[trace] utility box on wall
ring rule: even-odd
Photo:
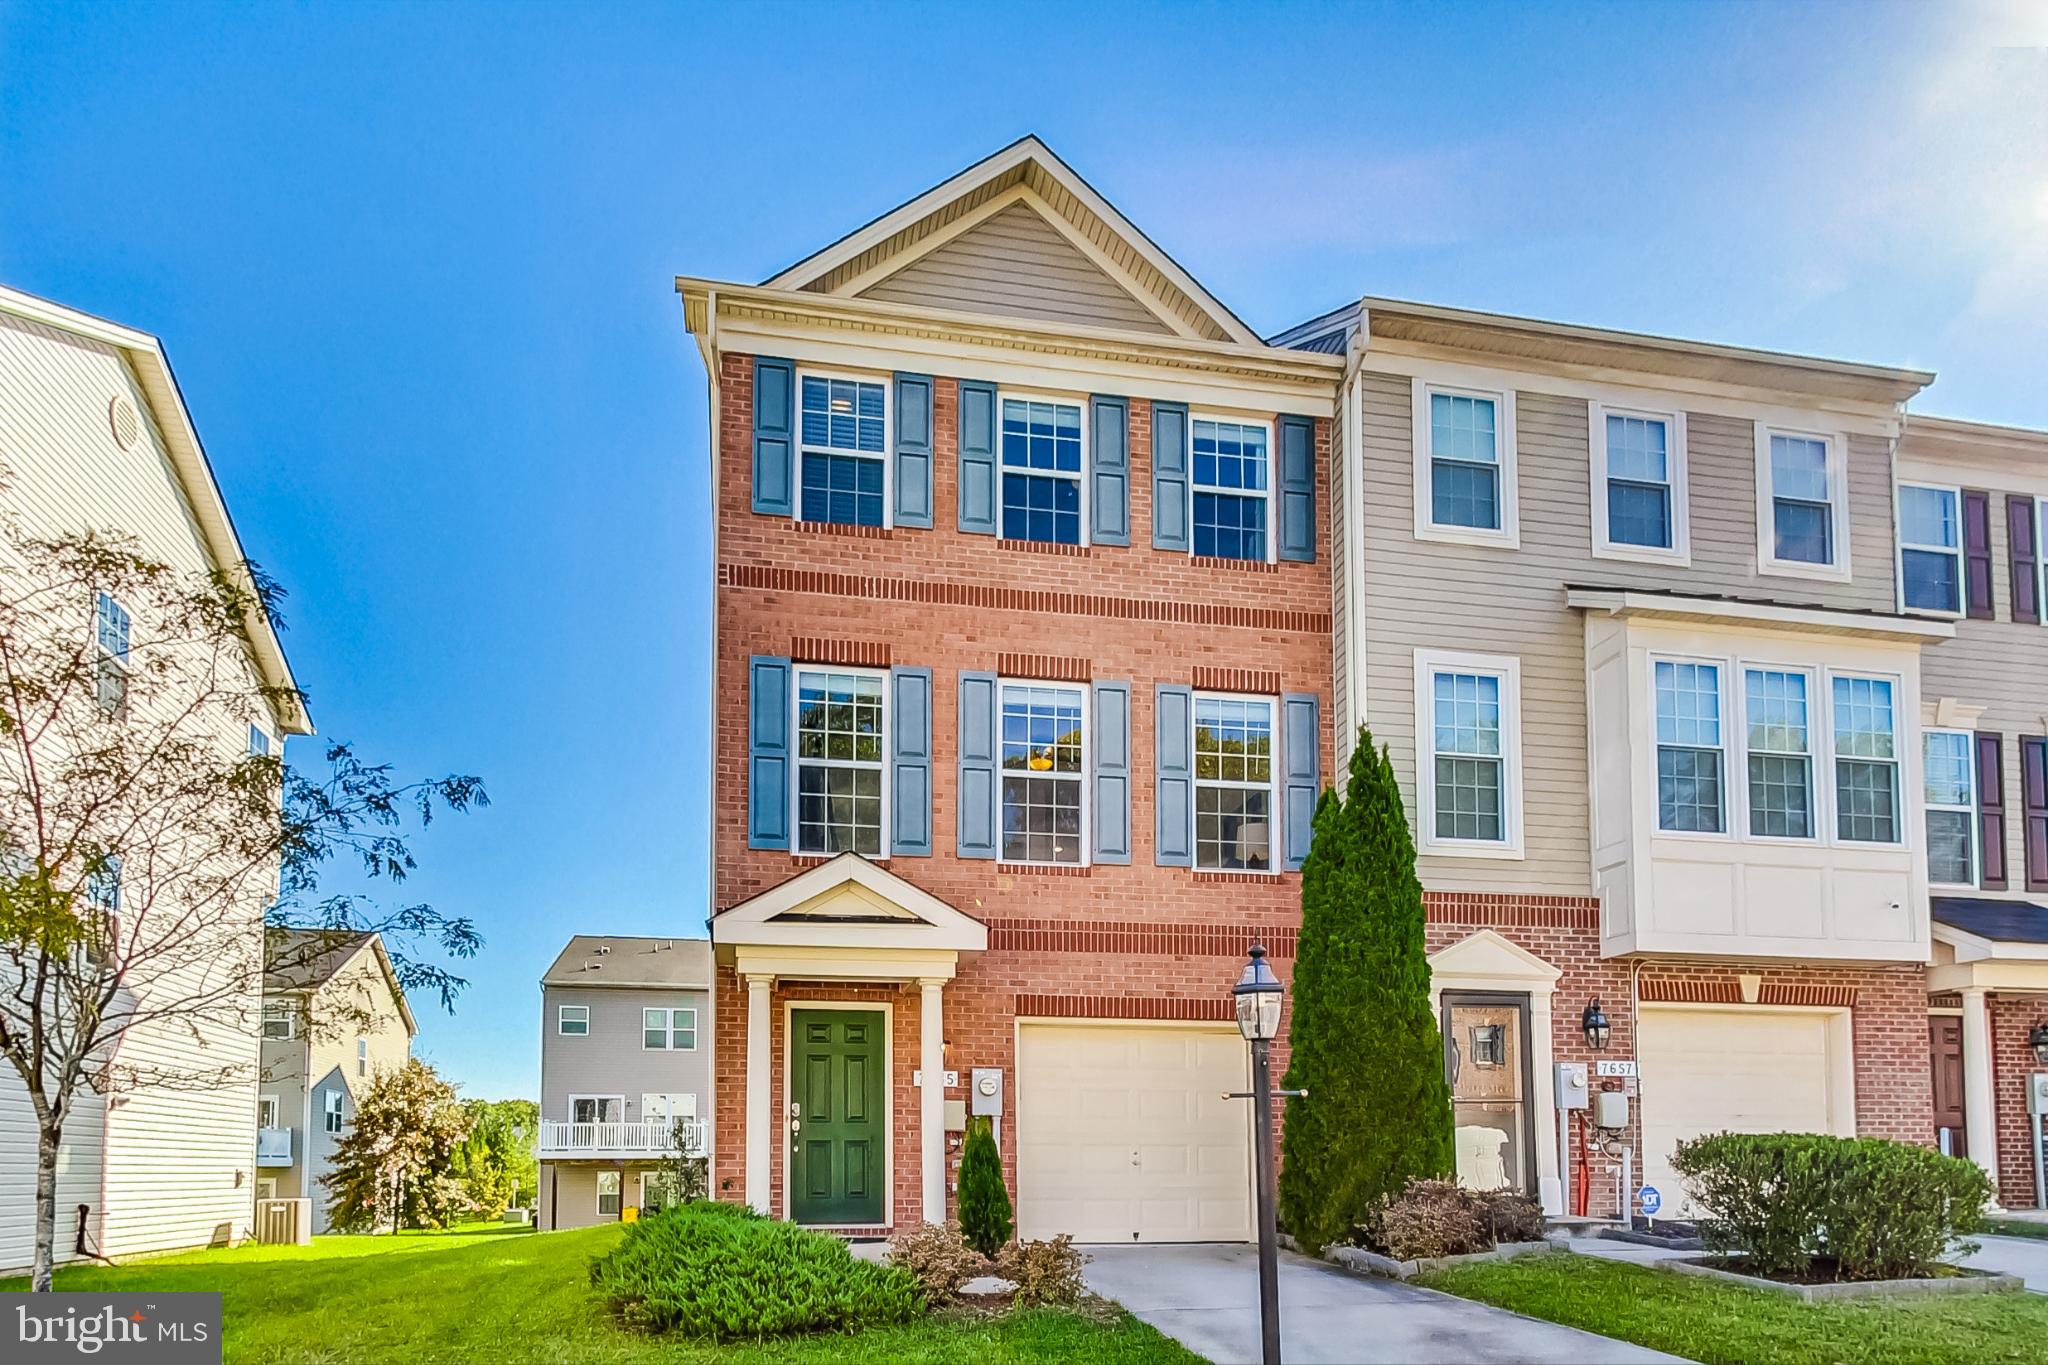
[[[999,1068],[974,1068],[972,1072],[969,1101],[971,1114],[995,1117],[1003,1115],[1003,1071]]]
[[[2035,1115],[2048,1115],[2048,1072],[2037,1071],[2029,1074],[2027,1090],[2028,1096],[2028,1113]]]

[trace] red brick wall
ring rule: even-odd
[[[2048,996],[1997,996],[1990,1001],[1999,1194],[2000,1202],[2009,1208],[2033,1208],[2036,1202],[2031,1125],[2026,1102],[2027,1077],[2044,1069],[2036,1061],[2027,1037],[2034,1024],[2048,1019]]]

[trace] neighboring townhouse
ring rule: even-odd
[[[656,1208],[663,1202],[663,1166],[677,1155],[676,1126],[684,1125],[689,1151],[710,1160],[712,1132],[712,956],[709,942],[700,938],[646,938],[576,935],[542,976],[541,1101],[537,1152],[539,1160],[539,1226],[550,1231],[619,1220],[627,1208]]]
[[[183,572],[245,573],[243,552],[160,344],[152,336],[16,291],[0,287],[0,514],[30,537],[111,529],[136,538],[143,552]],[[248,1138],[256,1120],[257,996],[251,975],[246,1028],[225,1029],[174,1016],[133,1028],[121,1042],[122,1060],[143,1075],[152,1064],[188,1073],[216,1067],[236,1080],[221,1088],[140,1085],[108,1095],[84,1094],[68,1122],[59,1175],[56,1253],[135,1254],[240,1238],[250,1227],[255,1174]],[[24,1266],[31,1260],[36,1137],[29,1102],[11,1068],[0,1071],[0,1270]],[[254,615],[248,622],[248,668],[265,685],[296,695],[290,670],[271,624]],[[261,723],[221,736],[224,745],[281,748],[285,735],[312,733],[303,709],[282,700]],[[115,651],[126,648],[130,605],[104,600],[81,605],[77,631]],[[184,981],[139,970],[130,981],[142,1001],[180,998]],[[251,964],[261,950],[261,920],[252,912],[247,928]],[[109,888],[112,914],[119,915],[122,891],[118,877]]]
[[[1329,439],[1342,358],[1270,347],[1038,140],[1027,137],[756,286],[682,277],[676,283],[709,376],[716,556],[712,946],[717,960],[715,1192],[806,1223],[868,1233],[947,1216],[968,1116],[990,1115],[1025,1237],[1070,1233],[1089,1241],[1243,1239],[1251,1229],[1249,1123],[1241,1100],[1248,1062],[1227,999],[1255,937],[1290,971],[1311,811],[1331,767]]]
[[[1991,1169],[2008,1207],[2042,1206],[2027,1091],[2048,1068],[2048,728],[2048,617],[2043,610],[2043,527],[2048,524],[2048,433],[1916,416],[1909,417],[1897,460],[1901,603],[1906,611],[1954,621],[1956,638],[1925,656],[1922,703],[1925,828],[1933,923],[1930,1042],[1937,1137],[1945,1150],[1971,1155]]]
[[[329,1171],[335,1149],[353,1123],[358,1102],[378,1075],[403,1067],[418,1029],[380,935],[318,929],[268,930],[256,1139],[257,1198],[311,1200],[311,1231],[327,1231],[329,1194],[320,1181]]]

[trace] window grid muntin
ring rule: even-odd
[[[1752,667],[1744,669],[1744,734],[1748,787],[1749,833],[1757,838],[1814,839],[1809,675],[1802,670]]]
[[[1431,674],[1431,736],[1434,789],[1432,824],[1436,840],[1478,843],[1506,842],[1506,784],[1502,707],[1503,679],[1497,673],[1437,667]]]
[[[1894,684],[1889,679],[1837,674],[1831,678],[1831,704],[1835,762],[1837,837],[1846,842],[1897,844],[1902,839]]]
[[[887,486],[887,385],[879,380],[805,373],[799,375],[798,422],[798,520],[880,527],[889,525]]]
[[[1007,681],[1000,684],[999,721],[1000,812],[1002,819],[1001,862],[1079,866],[1085,859],[1085,806],[1087,690],[1052,684]]]
[[[1075,545],[1083,544],[1081,504],[1085,461],[1083,441],[1083,413],[1081,405],[1050,399],[1004,396],[999,456],[1002,473],[1001,536],[1005,539]]]
[[[1977,880],[1977,801],[1974,734],[1967,731],[1929,729],[1924,731],[1923,798],[1925,811],[1928,877],[1931,884],[1974,886]]]
[[[1771,432],[1768,442],[1772,500],[1772,557],[1782,563],[1833,566],[1836,562],[1834,526],[1835,501],[1840,492],[1835,486],[1831,460],[1831,441],[1824,437],[1797,433]]]
[[[1610,544],[1642,549],[1671,550],[1676,546],[1675,513],[1675,480],[1672,469],[1671,422],[1665,417],[1610,412],[1604,415],[1606,451],[1607,540]],[[1659,528],[1655,536],[1637,528],[1654,506]]]
[[[1272,439],[1268,425],[1197,416],[1190,423],[1191,552],[1200,556],[1262,561],[1269,559]]]
[[[797,853],[830,855],[850,850],[874,859],[883,856],[886,748],[885,681],[882,674],[852,670],[799,668],[795,693]]]
[[[1960,490],[1952,487],[1902,483],[1899,488],[1900,583],[1903,604],[1910,609],[1959,614],[1962,609],[1962,572],[1963,564]]]
[[[696,1010],[692,1007],[642,1007],[642,1050],[694,1050],[696,1045]]]
[[[1687,660],[1657,660],[1652,670],[1655,697],[1658,828],[1663,832],[1726,834],[1726,768],[1721,717],[1720,664]]]
[[[1272,698],[1199,693],[1194,697],[1193,744],[1195,791],[1195,867],[1208,870],[1273,871],[1275,810],[1273,751],[1276,705]],[[1245,832],[1264,825],[1263,847]]]

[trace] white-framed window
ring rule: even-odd
[[[876,527],[891,526],[892,514],[889,495],[889,385],[883,378],[798,371],[798,494],[795,507],[797,520]]]
[[[797,759],[795,770],[798,854],[835,854],[849,850],[877,860],[885,855],[883,836],[888,783],[885,726],[886,673],[875,670],[799,666],[794,694]]]
[[[86,961],[96,967],[105,961],[112,949],[118,933],[118,921],[122,905],[122,861],[118,855],[106,853],[86,878],[85,893],[90,911],[80,949]]]
[[[1721,835],[1727,833],[1726,808],[1727,763],[1723,725],[1722,666],[1716,662],[1685,659],[1655,659],[1652,664],[1655,726],[1658,830],[1669,833]]]
[[[1191,419],[1191,551],[1193,555],[1264,562],[1272,559],[1275,547],[1272,531],[1272,428],[1270,423],[1192,414]]]
[[[590,1006],[563,1004],[558,1006],[558,1034],[568,1036],[587,1036],[590,1031]]]
[[[694,1119],[697,1114],[695,1093],[673,1093],[667,1094],[647,1093],[642,1095],[642,1122],[672,1124],[679,1119]]]
[[[297,1009],[294,1003],[288,1000],[265,1001],[262,1010],[261,1037],[270,1040],[290,1040],[295,1037]]]
[[[1086,544],[1086,428],[1084,403],[1079,400],[1001,393],[1000,475],[1000,535],[1002,539],[1073,545]]]
[[[125,701],[127,693],[131,627],[130,613],[121,603],[106,593],[99,593],[96,598],[95,629],[97,700],[102,710],[109,714],[118,711]]]
[[[357,1041],[357,1072],[359,1077],[367,1077],[369,1073],[368,1042],[367,1037],[359,1037]]]
[[[1810,840],[1816,837],[1814,810],[1813,738],[1810,721],[1811,677],[1804,669],[1749,667],[1744,670],[1743,725],[1746,752],[1747,832],[1751,838]],[[1662,766],[1660,762],[1660,797],[1662,786]]]
[[[1885,678],[1835,674],[1830,675],[1838,838],[1845,842],[1896,844],[1903,842],[1894,682]]]
[[[1417,651],[1416,694],[1420,843],[1424,852],[1467,856],[1522,857],[1522,813],[1519,660],[1511,657]]]
[[[1899,570],[1902,606],[1906,609],[1960,617],[1964,607],[1961,488],[1918,484],[1901,484],[1898,489]]]
[[[1414,383],[1415,529],[1417,538],[1514,547],[1519,541],[1514,398],[1513,391],[1461,387],[1417,379]]]
[[[344,1095],[339,1089],[329,1089],[322,1092],[322,1103],[324,1127],[325,1132],[331,1135],[339,1135],[344,1129]]]
[[[1689,563],[1689,519],[1685,414],[1637,410],[1589,402],[1589,444],[1592,473],[1592,552],[1600,558]]]
[[[692,1008],[643,1007],[643,1050],[694,1050],[696,1046],[696,1010]]]
[[[570,1099],[570,1120],[575,1123],[614,1123],[623,1121],[624,1098],[621,1094],[598,1095],[572,1095]]]
[[[1760,423],[1756,425],[1759,571],[1783,575],[1848,581],[1850,573],[1845,440],[1840,435],[1773,427]]]
[[[622,1173],[618,1171],[607,1171],[601,1170],[596,1173],[596,1212],[603,1217],[618,1217],[621,1213]]]
[[[279,1103],[278,1096],[271,1094],[259,1095],[259,1128],[274,1129],[278,1126]]]
[[[1273,872],[1274,825],[1278,806],[1275,788],[1274,735],[1277,706],[1274,698],[1199,692],[1194,695],[1194,865],[1197,869]]]
[[[252,756],[267,757],[271,752],[271,740],[267,733],[255,724],[251,724],[248,728],[247,753]]]
[[[1078,865],[1086,862],[1088,730],[1088,689],[1082,685],[1003,680],[1000,684],[1001,862]]]
[[[1928,879],[1933,885],[1971,887],[1977,885],[1977,793],[1974,733],[1969,731],[1925,729],[1923,775]]]
[[[644,1214],[659,1212],[672,1202],[666,1172],[644,1170],[638,1173],[639,1192],[639,1207]]]

